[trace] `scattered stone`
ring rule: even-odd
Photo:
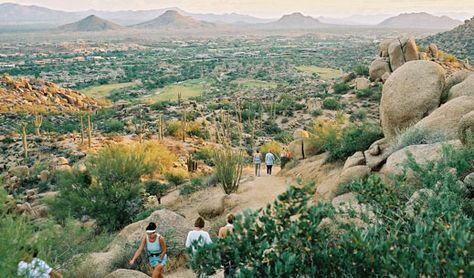
[[[382,76],[387,73],[390,74],[390,68],[389,64],[387,60],[383,58],[378,58],[372,62],[369,68],[369,75],[371,80],[373,81],[377,81],[382,79]]]
[[[123,269],[118,269],[113,272],[105,276],[105,278],[149,278],[151,277],[141,272],[135,270]]]
[[[224,203],[226,196],[225,194],[224,194],[220,196],[216,196],[209,200],[198,208],[198,214],[202,217],[207,220],[210,220],[218,216],[221,216],[225,210]]]
[[[347,159],[344,165],[344,170],[348,168],[355,167],[353,166],[365,165],[365,161],[366,162],[364,154],[360,151],[358,152],[357,152],[353,155]]]
[[[370,82],[367,78],[361,77],[356,79],[355,80],[355,86],[356,90],[364,90],[370,88]]]

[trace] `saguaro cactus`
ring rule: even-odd
[[[26,131],[27,125],[26,123],[22,123],[22,143],[23,147],[24,157],[26,160],[28,157],[28,150],[27,135]]]
[[[196,161],[190,156],[187,160],[187,164],[188,172],[192,173],[196,171],[197,171],[198,166],[198,162]]]
[[[183,112],[182,121],[182,141],[185,142],[187,135],[187,112],[185,111]]]
[[[177,95],[178,95],[178,106],[181,107],[182,95],[181,91],[180,93],[179,91]]]
[[[93,131],[93,124],[91,120],[91,116],[89,115],[87,116],[88,124],[87,131],[88,143],[88,147],[91,148],[92,135]]]
[[[34,122],[35,130],[36,135],[38,136],[42,135],[40,134],[40,130],[43,120],[43,116],[41,115],[35,114],[35,118]]]
[[[164,136],[164,123],[162,115],[159,115],[157,122],[157,130],[158,138],[159,140],[163,140]]]
[[[83,119],[84,117],[81,113],[80,116],[80,130],[81,140],[81,144],[85,143],[84,142],[84,136],[85,138],[84,131],[84,123]]]

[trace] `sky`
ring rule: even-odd
[[[0,0],[0,2],[12,2],[22,4],[43,6],[54,9],[72,11],[93,9],[104,10],[133,10],[178,7],[189,12],[200,13],[229,13],[233,12],[262,17],[272,18],[293,12],[301,12],[307,15],[341,17],[357,14],[398,14],[404,12],[427,12],[436,14],[467,13],[474,15],[474,0],[14,0],[4,1]]]

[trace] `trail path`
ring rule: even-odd
[[[240,201],[237,206],[233,208],[230,212],[237,213],[247,209],[259,209],[274,201],[278,195],[286,191],[289,185],[296,184],[293,179],[276,175],[280,170],[277,166],[273,171],[274,175],[270,176],[266,176],[262,167],[262,177],[254,177],[253,173],[253,169],[247,167],[244,171],[242,183],[237,194]],[[174,192],[163,198],[163,204],[172,208],[183,215],[187,218],[192,220],[198,217],[197,208],[211,198],[217,194],[222,194],[222,189],[218,187],[204,190],[195,194],[186,200],[179,196],[179,192]],[[165,273],[165,277],[170,278],[192,278],[196,277],[192,271],[185,268],[181,268],[171,273]],[[216,278],[224,277],[222,272],[210,277]]]

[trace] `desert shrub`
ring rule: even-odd
[[[342,106],[339,102],[339,101],[334,98],[332,98],[330,97],[323,100],[322,105],[323,109],[334,110],[338,110],[342,108]]]
[[[341,135],[342,130],[346,120],[344,118],[340,118],[335,120],[323,118],[315,118],[311,123],[309,128],[310,138],[319,149],[323,150],[324,143],[327,142],[329,137],[335,137],[337,140]]]
[[[173,170],[166,173],[164,175],[167,181],[172,184],[176,186],[183,184],[186,180],[188,176],[188,172],[186,170],[182,169],[173,169]]]
[[[214,166],[212,159],[212,149],[208,147],[203,147],[192,154],[192,158],[195,160],[199,160],[203,161],[206,165],[213,166]]]
[[[282,130],[276,122],[272,120],[266,120],[264,124],[263,129],[266,134],[271,135],[280,133]]]
[[[293,142],[293,136],[290,132],[286,131],[283,131],[274,136],[274,138],[275,140],[284,144],[289,144],[292,140]]]
[[[180,190],[180,195],[189,195],[198,191],[204,187],[203,180],[203,179],[199,177],[194,177],[196,178],[192,178],[190,182],[184,184]]]
[[[118,120],[113,119],[109,121],[106,121],[104,127],[104,132],[109,133],[119,133],[123,131],[124,129],[124,123]]]
[[[236,218],[233,234],[212,244],[197,248],[197,252],[191,257],[190,266],[194,269],[202,269],[209,274],[221,268],[223,261],[233,261],[238,270],[237,277],[410,277],[432,276],[454,277],[467,275],[472,267],[472,247],[474,222],[471,215],[464,213],[465,204],[472,201],[466,194],[466,190],[456,182],[472,169],[474,162],[474,148],[467,148],[457,151],[450,147],[445,147],[440,162],[431,162],[422,165],[409,158],[405,167],[413,171],[417,180],[413,183],[402,176],[395,178],[391,186],[386,186],[380,177],[370,176],[367,180],[350,183],[348,190],[355,192],[359,202],[370,210],[373,216],[352,210],[342,215],[325,201],[310,206],[309,202],[313,197],[313,192],[306,187],[302,189],[292,187],[267,207],[253,212],[249,210]],[[423,202],[415,206],[415,216],[406,213],[407,201],[419,185],[433,191],[434,195],[424,195]],[[355,217],[361,225],[354,225],[349,219]],[[448,171],[451,167],[457,171]]]
[[[209,137],[209,134],[207,130],[204,130],[202,124],[199,122],[193,121],[184,123],[181,121],[175,121],[167,123],[166,130],[166,134],[177,138],[183,138],[184,134],[186,136],[194,136],[205,139]]]
[[[397,132],[397,137],[393,140],[388,148],[389,152],[395,152],[404,148],[412,145],[431,144],[446,141],[447,138],[445,134],[441,132],[435,131],[426,130],[422,128],[411,127],[402,132]]]
[[[161,199],[170,188],[169,184],[163,183],[159,181],[153,180],[149,180],[151,181],[146,181],[144,184],[145,192],[152,196],[156,196],[157,199],[159,204],[161,204]]]
[[[326,140],[323,144],[324,149],[329,153],[328,161],[343,160],[357,152],[366,150],[374,141],[383,138],[383,134],[379,127],[365,123],[360,125],[352,124],[343,129],[340,137],[339,138],[335,132],[331,132],[326,138]]]
[[[339,83],[335,83],[333,87],[334,91],[334,93],[339,94],[343,94],[350,90],[350,86],[346,83],[345,82],[341,82]]]
[[[354,117],[352,118],[358,120],[362,121],[365,121],[367,118],[367,111],[364,109],[359,109],[355,111],[352,116]]]
[[[163,165],[153,155],[158,153],[151,149],[154,144],[123,145],[110,145],[99,151],[97,155],[91,156],[86,163],[88,171],[84,173],[77,170],[60,173],[57,178],[57,185],[60,193],[50,204],[51,209],[56,218],[62,221],[70,216],[81,219],[85,214],[95,219],[100,229],[109,230],[117,230],[130,223],[135,215],[143,209],[142,191],[143,187],[140,181],[143,176],[148,176],[160,171]]]
[[[260,152],[265,156],[265,154],[270,152],[274,154],[276,158],[279,155],[282,149],[282,148],[281,144],[275,141],[271,141],[266,143],[259,148]]]
[[[311,114],[312,117],[318,117],[322,115],[323,115],[323,111],[320,109],[316,109],[312,111]]]
[[[368,66],[361,64],[357,64],[353,69],[353,70],[357,75],[362,76],[368,76],[369,74],[369,68]]]
[[[357,98],[362,99],[366,98],[370,98],[372,95],[373,94],[372,89],[368,88],[367,89],[359,90],[358,90],[354,93],[356,93]]]
[[[441,51],[439,51],[439,55],[440,59],[446,62],[449,62],[453,63],[457,61],[457,59],[454,55]]]
[[[240,151],[234,150],[228,147],[217,149],[213,154],[213,158],[215,166],[215,172],[218,180],[222,186],[225,193],[230,194],[236,192],[238,190],[243,169],[244,159],[244,154]]]
[[[149,107],[154,110],[161,111],[175,104],[176,103],[174,103],[170,101],[159,101],[157,102],[156,102]]]

